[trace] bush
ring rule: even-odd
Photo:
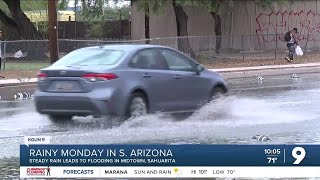
[[[90,23],[90,27],[86,32],[86,37],[89,38],[97,38],[99,39],[104,38],[104,24],[100,22],[96,22],[94,23]]]

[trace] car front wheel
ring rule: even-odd
[[[226,91],[221,87],[215,87],[212,91],[210,97],[210,101],[218,99],[226,94]]]

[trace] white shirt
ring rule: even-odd
[[[294,37],[292,33],[290,33],[290,37],[291,37],[290,41],[286,43],[295,43],[295,41]]]
[[[291,38],[289,42],[287,43],[294,43],[294,39],[292,34],[290,34]]]
[[[1,52],[2,54],[2,48],[1,39],[0,41],[0,59],[2,56]]]

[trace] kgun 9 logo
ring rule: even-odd
[[[295,147],[292,151],[292,155],[295,159],[294,163],[292,164],[300,164],[305,157],[306,156],[306,152],[304,148],[300,147]]]

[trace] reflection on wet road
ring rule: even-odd
[[[320,129],[320,87],[318,75],[304,75],[297,79],[293,79],[289,76],[278,76],[271,79],[266,78],[262,83],[254,79],[241,79],[229,80],[231,91],[229,96],[218,101],[210,103],[186,119],[178,120],[170,115],[156,114],[138,118],[120,124],[116,119],[108,119],[76,118],[74,122],[57,125],[52,123],[44,116],[37,114],[34,109],[32,100],[16,102],[0,102],[0,144],[1,148],[0,155],[0,161],[5,162],[8,157],[19,157],[19,146],[22,142],[22,137],[26,135],[51,135],[54,143],[66,144],[71,143],[75,144],[137,143],[165,143],[170,144],[193,143],[207,144],[224,143],[263,143],[252,139],[252,136],[259,134],[267,135],[271,139],[271,143],[320,143],[319,135]],[[113,123],[104,123],[107,121],[113,121]]]

